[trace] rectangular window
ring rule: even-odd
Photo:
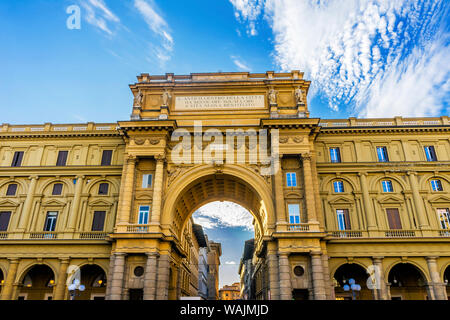
[[[450,212],[449,208],[444,208],[446,209],[437,209],[438,218],[442,229],[450,229]]]
[[[391,181],[389,180],[383,180],[382,183],[383,192],[393,192],[393,186]]]
[[[44,227],[44,231],[48,231],[50,232],[55,231],[56,224],[58,213],[59,212],[52,211],[48,211],[47,214]]]
[[[57,184],[54,184],[53,188],[52,195],[61,195],[62,193],[62,189],[63,185],[59,183],[55,183]]]
[[[101,162],[101,166],[107,166],[111,165],[112,154],[112,150],[103,150],[102,158]]]
[[[14,167],[19,167],[21,166],[24,153],[25,152],[19,151],[14,153],[13,160],[11,166]]]
[[[6,195],[9,196],[15,196],[17,189],[17,184],[9,184],[8,186]]]
[[[378,159],[379,162],[387,162],[389,161],[387,152],[387,148],[383,146],[384,147],[377,147],[377,151]]]
[[[150,188],[152,185],[152,174],[144,174],[143,177],[142,184],[142,188]]]
[[[286,174],[286,178],[287,186],[290,187],[296,187],[297,185],[296,173],[294,172],[289,172],[287,173]]]
[[[0,212],[0,231],[7,231],[8,229],[11,213],[12,212]]]
[[[431,184],[433,192],[434,191],[443,191],[443,189],[441,181],[437,179],[433,179],[432,181],[431,179]]]
[[[98,194],[101,195],[106,195],[108,194],[109,184],[107,183],[102,183],[99,185],[99,189]]]
[[[397,208],[392,208],[390,209],[386,209],[386,212],[388,220],[389,228],[392,229],[402,229],[402,226],[400,218],[399,211]]]
[[[437,161],[437,157],[436,155],[434,146],[426,146],[424,147],[427,160],[428,161]]]
[[[95,211],[94,214],[92,226],[92,231],[103,231],[104,227],[105,218],[106,216],[106,212],[104,211]]]
[[[140,206],[139,209],[138,224],[148,224],[150,208],[150,206]]]
[[[338,223],[338,229],[341,230],[349,230],[351,229],[351,225],[350,220],[349,213],[348,209],[337,209],[336,211]]]
[[[330,158],[332,163],[340,163],[341,161],[340,151],[339,147],[332,147],[334,148],[330,148]]]
[[[67,161],[68,151],[60,151],[59,150],[58,155],[56,166],[65,166]]]
[[[335,181],[333,182],[334,188],[334,192],[339,193],[345,192],[344,191],[344,186],[343,181]]]
[[[300,222],[300,208],[299,204],[288,204],[289,222],[291,224],[299,224]]]

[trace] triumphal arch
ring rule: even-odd
[[[179,274],[183,261],[187,257],[184,227],[195,210],[211,201],[232,201],[245,207],[254,216],[255,238],[256,279],[260,299],[291,299],[292,293],[288,255],[294,252],[307,274],[299,288],[313,290],[315,299],[325,299],[330,293],[330,285],[323,276],[328,273],[327,254],[322,240],[325,236],[321,205],[319,197],[314,140],[318,132],[319,119],[309,118],[307,95],[310,84],[298,70],[290,73],[267,72],[263,74],[235,73],[206,73],[183,76],[168,74],[161,76],[139,75],[137,83],[130,86],[135,98],[130,121],[118,121],[119,130],[126,142],[126,157],[122,173],[122,179],[115,231],[112,236],[115,241],[110,270],[110,288],[107,293],[108,299],[120,299],[125,253],[147,253],[147,273],[144,288],[144,299],[175,299],[179,297]],[[291,196],[284,191],[283,160],[298,170],[298,188],[293,188]],[[303,203],[298,213],[299,220],[290,222],[288,212],[289,199],[292,195]],[[138,223],[136,215],[141,204],[148,204],[151,208],[147,224]],[[144,174],[153,174],[153,193],[140,189]],[[136,229],[146,231],[136,238]]]

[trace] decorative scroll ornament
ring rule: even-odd
[[[143,138],[135,138],[134,140],[135,144],[139,145],[143,145],[145,143],[145,139]]]
[[[150,139],[150,144],[155,145],[159,144],[160,140],[161,139]]]

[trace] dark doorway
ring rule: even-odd
[[[309,298],[309,291],[306,289],[294,289],[293,292],[293,299],[296,300],[308,300]]]
[[[129,289],[129,300],[135,300],[133,301],[139,300],[143,300],[143,289]]]

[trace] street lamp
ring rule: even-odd
[[[352,300],[356,300],[356,292],[358,292],[361,290],[361,286],[358,284],[356,284],[355,280],[352,278],[348,280],[349,284],[345,284],[343,287],[343,290],[347,292],[351,290],[352,292]]]
[[[79,279],[75,279],[72,284],[68,287],[70,295],[70,300],[75,300],[75,296],[80,296],[83,291],[85,290],[85,286],[81,284]],[[78,294],[77,292],[78,290]]]

